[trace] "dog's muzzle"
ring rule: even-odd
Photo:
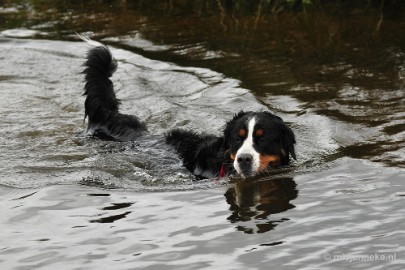
[[[236,162],[237,161],[239,169],[238,173],[245,177],[252,176],[253,174],[252,168],[253,156],[250,154],[239,154],[241,155],[238,155]]]

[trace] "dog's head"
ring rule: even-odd
[[[233,119],[226,124],[224,135],[226,147],[230,156],[233,161],[233,165],[239,175],[245,178],[257,175],[266,171],[270,168],[288,164],[290,160],[290,156],[296,159],[294,147],[295,141],[295,136],[291,129],[287,127],[281,118],[269,112],[242,112],[235,115]]]

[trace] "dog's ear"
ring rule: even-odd
[[[296,159],[296,157],[294,144],[296,143],[295,136],[293,132],[290,128],[283,124],[282,127],[282,135],[280,139],[280,144],[283,150],[284,149],[286,151],[287,155],[291,155],[291,156],[295,161]]]
[[[234,115],[234,116],[231,120],[227,122],[223,133],[224,139],[224,146],[222,146],[226,149],[229,149],[231,141],[231,136],[232,130],[234,126],[236,121],[241,118],[248,114],[250,112],[248,112],[241,111]]]

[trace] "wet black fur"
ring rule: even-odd
[[[174,146],[183,161],[185,167],[196,175],[205,178],[217,177],[222,168],[226,168],[226,175],[231,174],[234,170],[230,154],[234,154],[238,147],[238,140],[234,133],[246,123],[249,117],[258,117],[262,123],[272,127],[272,140],[288,154],[281,159],[282,165],[288,164],[290,155],[295,159],[295,153],[294,148],[295,140],[293,132],[285,125],[281,118],[268,112],[239,112],[226,125],[222,136],[200,134],[190,131],[175,129],[165,134],[166,143]],[[146,127],[136,116],[123,114],[119,112],[120,101],[116,98],[111,77],[117,68],[117,63],[108,48],[103,46],[99,46],[90,50],[84,63],[85,85],[85,118],[88,117],[87,133],[104,140],[133,141],[146,132]]]
[[[166,134],[166,143],[173,145],[183,161],[183,165],[190,171],[197,176],[201,178],[210,178],[218,176],[223,164],[230,165],[226,167],[231,167],[232,161],[227,154],[226,150],[224,137],[216,137],[218,136],[200,134],[190,131],[175,129]]]
[[[290,156],[296,159],[294,146],[295,142],[295,137],[291,129],[285,125],[281,118],[269,112],[245,112],[241,111],[228,121],[223,132],[223,136],[219,137],[211,135],[198,134],[192,131],[174,129],[166,134],[166,142],[174,146],[182,159],[185,167],[193,173],[199,176],[209,178],[218,176],[223,165],[225,165],[227,175],[233,173],[233,161],[230,157],[230,153],[235,155],[240,146],[238,142],[238,132],[240,128],[245,128],[249,118],[256,117],[263,128],[267,127],[272,129],[268,136],[266,145],[262,146],[258,143],[256,147],[263,148],[256,150],[261,153],[272,154],[278,154],[281,158],[281,165],[287,165],[290,161]],[[281,154],[280,149],[284,150],[286,155]]]
[[[85,95],[87,96],[85,102],[85,116],[89,119],[87,131],[90,135],[104,139],[110,140],[125,141],[136,139],[142,132],[146,130],[145,126],[137,117],[120,113],[119,110],[120,101],[116,98],[112,81],[109,79],[117,68],[117,63],[108,48],[100,46],[92,49],[88,53],[86,62],[84,64],[85,68],[83,72],[85,75]]]

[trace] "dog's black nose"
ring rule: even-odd
[[[239,154],[237,158],[237,162],[242,166],[248,166],[252,163],[253,157],[251,154]]]

